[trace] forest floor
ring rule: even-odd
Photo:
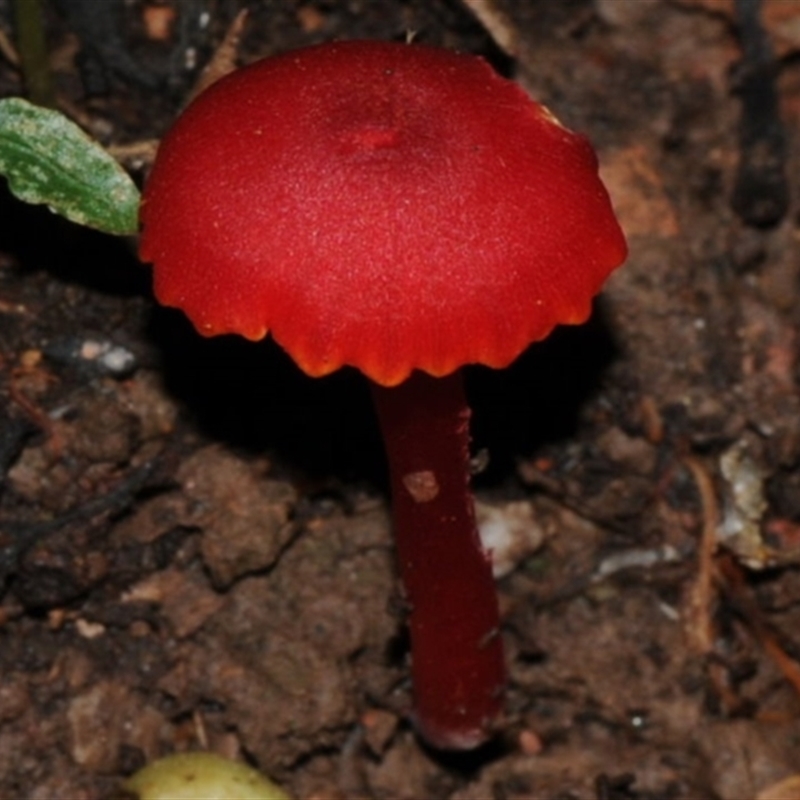
[[[394,567],[384,458],[365,380],[353,370],[316,380],[305,377],[275,344],[200,338],[180,313],[158,307],[134,243],[89,232],[0,194],[0,798],[96,800],[113,796],[126,776],[159,755],[203,748],[249,761],[303,800],[707,800],[800,799],[800,412],[797,353],[800,316],[800,1],[763,0],[760,21],[734,0],[509,0],[483,4],[483,23],[458,0],[166,0],[63,0],[43,5],[57,104],[107,146],[160,138],[240,8],[250,8],[238,54],[241,62],[340,37],[417,41],[479,53],[592,141],[631,250],[626,265],[612,276],[588,325],[559,330],[504,371],[468,370],[475,453],[488,453],[488,465],[474,480],[481,515],[511,534],[498,587],[509,676],[504,727],[496,740],[472,754],[444,755],[423,747],[409,725],[408,645]],[[0,52],[0,97],[26,93],[9,48]],[[12,2],[0,0],[0,29],[14,42]],[[138,181],[147,167],[131,162]]]

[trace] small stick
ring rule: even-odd
[[[463,3],[482,25],[495,43],[503,52],[512,57],[516,57],[518,53],[518,42],[517,29],[506,13],[498,8],[494,0],[462,0]]]
[[[238,54],[238,48],[248,15],[247,9],[242,9],[235,17],[228,28],[222,41],[207,64],[202,71],[197,81],[186,99],[185,104],[187,105],[198,95],[218,80],[236,69],[236,65]]]
[[[155,139],[148,139],[127,144],[119,145],[111,145],[106,148],[109,154],[124,166],[130,169],[138,169],[144,167],[149,167],[155,159],[156,153],[158,149],[159,140]]]
[[[686,456],[683,462],[691,472],[700,495],[703,519],[703,525],[698,555],[698,570],[697,577],[689,596],[688,624],[689,632],[695,646],[700,653],[707,655],[712,652],[714,638],[711,608],[713,604],[715,592],[715,570],[714,558],[717,547],[717,531],[720,515],[713,484],[707,471],[700,461],[692,456]]]
[[[10,37],[5,31],[0,28],[0,53],[13,67],[20,67],[20,60],[19,55]]]
[[[720,564],[720,573],[727,600],[744,621],[755,639],[767,654],[775,663],[785,678],[793,687],[800,696],[800,666],[797,661],[790,657],[780,643],[778,637],[765,620],[762,613],[745,582],[742,568],[729,557],[722,560]]]

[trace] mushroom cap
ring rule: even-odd
[[[564,128],[547,109],[531,100],[516,84],[497,75],[481,58],[431,47],[371,41],[317,45],[259,61],[220,80],[193,102],[163,140],[143,195],[141,258],[154,264],[155,293],[160,303],[182,309],[202,334],[236,333],[257,341],[269,332],[308,374],[320,377],[345,365],[355,366],[379,384],[394,386],[416,369],[441,377],[470,362],[501,368],[560,323],[581,323],[590,315],[592,298],[626,255],[626,243],[597,172],[597,159],[586,138]]]

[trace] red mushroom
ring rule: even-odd
[[[468,481],[468,410],[461,387],[460,367],[471,362],[502,368],[560,323],[583,323],[604,280],[626,257],[626,245],[597,172],[597,160],[587,139],[562,127],[553,116],[479,58],[425,46],[361,41],[317,46],[262,60],[219,81],[189,107],[164,139],[143,196],[141,257],[154,264],[156,298],[184,310],[202,334],[236,333],[257,341],[270,332],[307,374],[318,377],[350,364],[371,378],[390,463],[399,568],[409,608],[415,724],[423,737],[437,748],[474,748],[490,736],[502,708],[505,677],[497,602],[489,560],[478,539]]]

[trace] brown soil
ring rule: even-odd
[[[305,800],[365,797],[392,800],[637,800],[796,798],[800,757],[800,410],[796,359],[799,295],[800,2],[763,1],[764,40],[730,0],[506,0],[505,31],[517,37],[512,58],[458,0],[320,2],[66,0],[44,8],[57,92],[62,107],[109,145],[159,137],[174,117],[202,66],[241,5],[252,9],[239,52],[241,62],[334,37],[416,38],[482,54],[593,141],[632,250],[627,265],[612,277],[589,325],[559,331],[504,372],[475,369],[468,374],[476,452],[487,451],[490,464],[474,481],[484,513],[514,531],[499,585],[509,672],[507,716],[499,739],[480,751],[457,756],[431,753],[415,737],[404,717],[410,695],[403,612],[394,575],[382,450],[364,381],[355,372],[308,380],[273,344],[199,338],[179,313],[156,307],[134,244],[82,230],[0,194],[0,798],[84,800],[111,797],[124,777],[160,754],[204,748],[248,760]],[[0,54],[0,95],[24,93],[18,70]],[[158,41],[153,15],[176,10],[167,40]],[[0,28],[11,34],[11,2],[0,0]]]

